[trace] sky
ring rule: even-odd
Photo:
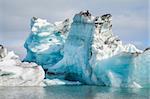
[[[52,23],[56,21],[61,21],[67,18],[71,18],[75,15],[74,14],[78,13],[83,10],[88,10],[95,16],[100,16],[103,14],[109,13],[112,14],[113,20],[113,30],[114,34],[118,36],[124,43],[125,44],[130,43],[135,44],[137,48],[142,49],[147,48],[145,47],[150,47],[150,33],[148,29],[150,20],[149,17],[150,17],[149,10],[149,4],[150,4],[149,0],[0,0],[0,44],[2,44],[6,46],[9,50],[13,50],[22,57],[24,57],[26,52],[26,51],[23,46],[24,43],[26,39],[30,33],[30,19],[34,16],[41,18],[47,19],[48,21]]]

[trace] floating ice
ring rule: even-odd
[[[0,58],[0,86],[43,86],[44,84],[43,82],[45,75],[44,71],[41,66],[39,66],[36,64],[35,63],[21,62],[18,56],[14,54],[14,52],[10,51],[12,52],[5,52],[5,56],[5,57]],[[0,53],[0,55],[4,54],[4,53]],[[3,50],[1,49],[0,49],[1,52]]]
[[[132,44],[123,45],[121,40],[117,37],[113,35],[112,30],[112,17],[109,13],[98,17],[94,17],[87,11],[83,11],[73,17],[73,22],[66,20],[63,22],[56,22],[55,24],[51,24],[44,20],[37,18],[32,18],[31,25],[31,33],[25,43],[25,47],[27,50],[27,57],[23,60],[30,62],[35,62],[40,65],[42,65],[46,72],[46,78],[51,80],[55,79],[73,81],[78,81],[82,83],[82,84],[111,86],[120,87],[147,87],[150,83],[150,76],[148,75],[150,64],[150,50],[148,49],[144,52],[138,49]]]
[[[69,19],[67,19],[63,22],[59,23],[61,24],[56,23],[55,25],[53,24],[48,23],[46,20],[44,20],[37,18],[32,18],[31,21],[31,33],[24,46],[28,49],[27,51],[27,55],[24,61],[29,61],[35,62],[43,66],[46,70],[48,67],[53,65],[62,59],[63,55],[62,54],[63,46],[65,42],[65,35],[67,35],[69,30],[68,31],[70,22]],[[63,36],[62,34],[63,32]]]

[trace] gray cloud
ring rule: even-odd
[[[52,22],[65,19],[67,17],[73,16],[74,14],[84,9],[88,9],[94,13],[95,15],[99,15],[105,13],[111,13],[115,15],[119,15],[126,14],[130,15],[135,13],[135,12],[141,16],[142,16],[146,13],[147,5],[148,7],[147,2],[144,2],[140,0],[130,0],[132,1],[126,0],[121,1],[119,0],[113,0],[109,1],[105,0],[97,0],[93,1],[89,0],[52,0],[31,0],[12,0],[14,1],[6,0],[1,0],[2,4],[1,8],[2,10],[3,20],[1,20],[3,24],[3,31],[17,31],[21,30],[22,31],[27,29],[26,26],[28,25],[29,21],[29,19],[33,16],[35,16],[48,19],[49,20]],[[19,26],[21,25],[22,27]]]

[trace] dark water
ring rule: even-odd
[[[102,87],[96,86],[51,86],[49,87],[0,87],[0,99],[150,99],[150,89],[135,89],[123,88],[125,89],[115,88]]]

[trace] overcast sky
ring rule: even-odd
[[[148,24],[150,20],[149,19],[148,14],[149,4],[148,0],[0,0],[0,44],[3,44],[10,49],[15,50],[15,52],[23,56],[25,55],[25,50],[23,47],[24,42],[30,32],[30,19],[34,16],[46,19],[50,22],[60,21],[70,17],[73,17],[75,13],[77,13],[81,11],[82,10],[87,10],[87,9],[95,16],[99,16],[103,14],[109,13],[112,14],[113,18],[113,30],[114,34],[118,35],[125,43],[131,43],[135,44],[138,48],[142,48],[142,49],[147,47],[150,46],[150,35],[148,31]]]

